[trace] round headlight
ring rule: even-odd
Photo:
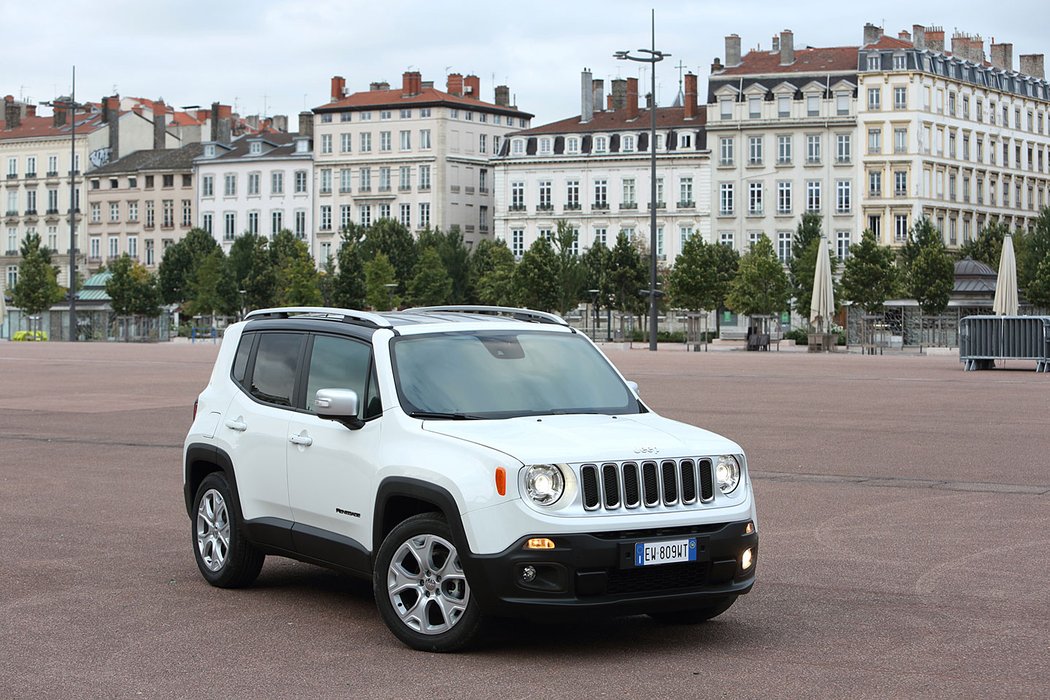
[[[556,502],[562,494],[564,489],[564,479],[561,471],[556,465],[532,465],[525,471],[525,488],[526,492],[533,502],[539,505],[550,505]]]
[[[716,477],[718,485],[722,493],[727,494],[731,493],[738,485],[740,480],[740,465],[734,455],[723,455],[718,458],[716,469]]]

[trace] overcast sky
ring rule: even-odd
[[[924,2],[887,0],[868,10],[863,3],[769,0],[631,2],[627,0],[511,0],[446,2],[394,0],[270,0],[170,3],[139,0],[49,0],[45,3],[0,0],[5,30],[0,46],[0,93],[40,102],[69,92],[71,67],[77,65],[77,99],[97,101],[109,94],[163,99],[174,106],[232,103],[240,114],[282,114],[293,115],[328,102],[331,76],[343,75],[352,91],[367,89],[370,82],[384,80],[398,86],[404,70],[414,69],[443,89],[447,72],[480,75],[482,100],[493,101],[493,85],[507,84],[519,109],[536,114],[535,125],[579,114],[580,70],[589,66],[597,79],[638,76],[640,65],[613,60],[612,51],[650,46],[650,8],[656,7],[656,48],[673,55],[658,66],[658,99],[665,106],[677,96],[680,63],[700,76],[702,97],[713,58],[724,58],[724,35],[739,33],[744,52],[759,45],[769,50],[771,37],[785,28],[794,31],[796,47],[859,45],[865,21],[883,25],[890,36],[914,24],[941,25],[949,38],[954,29],[992,40],[1014,43],[1014,68],[1020,54],[1050,53],[1046,30],[1050,16],[1048,0],[1010,0],[994,4],[936,0]]]

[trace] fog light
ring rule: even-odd
[[[749,535],[753,533],[754,531],[754,527],[752,522],[748,522],[745,527],[744,535]]]
[[[752,549],[748,548],[743,553],[741,557],[741,566],[743,570],[747,570],[752,567],[753,559]]]
[[[548,538],[531,538],[526,541],[525,547],[526,549],[535,550],[547,550],[556,548],[554,542]]]
[[[530,565],[523,568],[521,574],[521,580],[525,583],[529,583],[533,581],[536,577],[536,568]]]

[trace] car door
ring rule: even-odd
[[[288,499],[287,470],[288,426],[294,399],[295,383],[306,334],[286,332],[260,332],[244,377],[219,426],[234,458],[234,470],[242,513],[245,519],[276,518],[291,524],[293,518]]]
[[[290,504],[295,523],[292,540],[301,553],[366,572],[371,544],[371,522],[374,503],[375,460],[379,450],[382,427],[381,409],[375,387],[370,344],[353,338],[316,334],[308,346],[305,379],[305,412],[296,413],[289,422],[288,481]],[[316,391],[329,388],[352,389],[360,396],[358,417],[366,419],[363,427],[353,430],[336,421],[319,417],[312,412]]]

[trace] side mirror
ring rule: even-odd
[[[639,392],[639,387],[638,383],[634,381],[628,380],[626,383],[629,388],[634,394],[636,397],[640,397]]]
[[[359,398],[356,391],[348,389],[329,388],[317,390],[314,402],[314,408],[318,416],[325,419],[333,420],[342,424],[351,430],[357,430],[364,426],[364,421],[358,418]]]

